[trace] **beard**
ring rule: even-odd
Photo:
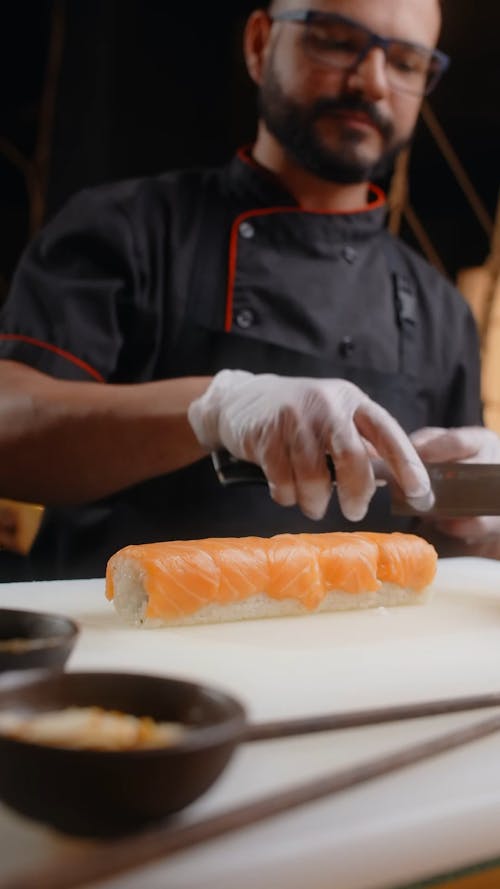
[[[392,170],[396,155],[411,142],[411,135],[404,139],[396,139],[393,124],[381,114],[376,106],[355,95],[347,95],[337,98],[323,97],[307,107],[299,104],[285,94],[270,63],[266,72],[258,97],[259,114],[269,131],[293,159],[302,167],[319,178],[327,181],[345,184],[355,184],[385,178]],[[364,114],[377,128],[383,140],[383,150],[376,160],[363,159],[360,147],[363,141],[363,134],[358,131],[346,129],[340,147],[334,148],[326,145],[317,131],[316,123],[322,119],[335,116],[339,111],[351,111]]]

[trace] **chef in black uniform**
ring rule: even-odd
[[[175,538],[278,533],[284,531],[411,527],[390,517],[386,492],[375,490],[371,458],[381,456],[411,502],[424,510],[433,502],[423,459],[500,459],[498,438],[481,427],[478,344],[473,319],[461,295],[421,258],[387,232],[385,197],[370,181],[387,171],[399,149],[410,140],[421,102],[446,66],[446,57],[434,49],[440,26],[439,0],[315,0],[312,11],[296,0],[283,0],[251,15],[244,35],[247,69],[259,88],[260,115],[256,142],[221,169],[184,171],[87,190],[76,196],[29,246],[21,262],[0,320],[0,489],[3,495],[48,504],[43,525],[30,557],[34,578],[102,576],[108,555],[127,543]],[[270,487],[221,488],[207,452],[220,446],[263,467]],[[492,531],[492,519],[478,519],[450,527],[450,532],[470,537]],[[333,497],[324,453],[330,453],[337,471],[338,497]]]

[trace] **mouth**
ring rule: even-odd
[[[344,110],[337,110],[334,116],[339,119],[345,124],[351,128],[367,131],[373,131],[380,132],[379,128],[372,118],[365,113],[351,110],[349,108]]]

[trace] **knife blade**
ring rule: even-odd
[[[435,504],[429,512],[421,513],[408,504],[401,489],[395,480],[388,476],[387,467],[381,461],[374,464],[377,486],[389,486],[391,501],[391,512],[396,515],[416,515],[442,518],[469,517],[480,515],[500,515],[500,464],[476,463],[425,463],[435,497]],[[223,448],[212,453],[212,460],[218,480],[224,487],[236,485],[267,484],[267,480],[262,470],[257,464],[237,459]],[[326,454],[326,462],[335,486],[335,467],[330,456]]]

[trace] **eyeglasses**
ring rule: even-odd
[[[395,91],[421,96],[429,94],[450,64],[450,58],[439,50],[433,50],[415,43],[380,36],[361,24],[338,14],[309,10],[288,10],[271,17],[275,22],[289,22],[304,25],[303,48],[308,57],[319,64],[343,70],[355,69],[373,48],[381,48],[385,54],[388,85]]]

